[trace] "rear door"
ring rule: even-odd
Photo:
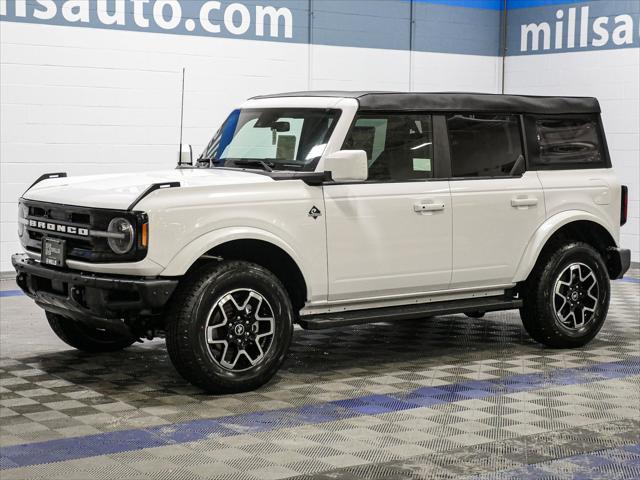
[[[367,181],[344,184],[328,184],[324,186],[327,232],[329,296],[330,301],[401,296],[448,288],[451,274],[451,228],[452,214],[448,180],[436,179],[436,173],[441,155],[434,139],[434,123],[431,115],[399,113],[361,113],[357,117],[345,142],[344,149],[366,150],[369,162],[369,177]]]
[[[512,280],[519,261],[530,239],[545,219],[545,208],[543,191],[536,172],[526,172],[521,115],[505,114],[477,114],[461,113],[447,116],[447,126],[450,145],[451,169],[451,190],[453,210],[453,241],[452,288],[460,288],[509,284]]]

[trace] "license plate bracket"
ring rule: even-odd
[[[66,263],[66,241],[63,239],[44,237],[42,241],[41,260],[42,263],[49,266],[60,267],[64,267]]]

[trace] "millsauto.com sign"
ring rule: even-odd
[[[496,56],[500,55],[500,30],[505,0],[219,0],[0,0],[0,20],[19,22],[192,35],[302,43],[312,41],[319,44],[362,47]],[[640,0],[579,0],[564,3],[560,0],[508,0],[506,55],[524,55],[635,47],[640,47]],[[308,32],[312,18],[312,35]]]
[[[34,23],[45,23],[52,24],[184,34],[294,41],[294,18],[295,8],[289,8],[293,0],[255,3],[251,1],[236,2],[208,0],[29,0],[0,0],[0,14],[3,20]]]
[[[508,55],[565,52],[587,50],[640,47],[640,0],[599,0],[595,1],[574,3],[567,6],[555,5],[546,7],[511,9],[508,13]]]

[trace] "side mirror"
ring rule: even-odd
[[[178,166],[183,165],[193,165],[193,160],[192,145],[183,145],[179,153],[179,157]]]
[[[324,170],[331,172],[332,180],[339,183],[343,182],[364,181],[368,179],[368,164],[367,155],[364,150],[342,150],[328,155],[324,160]]]

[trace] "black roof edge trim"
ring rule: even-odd
[[[46,173],[42,175],[37,179],[23,192],[22,196],[27,193],[30,189],[40,182],[48,179],[57,178],[63,178],[67,177],[67,173],[65,172],[57,172],[55,173]]]
[[[158,183],[155,183],[151,185],[140,194],[132,203],[127,210],[132,211],[133,209],[140,201],[153,192],[159,189],[180,187],[182,183],[178,182],[162,182]]]
[[[375,111],[429,111],[450,112],[461,111],[470,112],[479,111],[507,113],[534,114],[569,114],[602,113],[598,100],[593,97],[545,96],[466,92],[400,92],[366,91],[301,91],[258,96],[251,99],[267,99],[291,97],[315,97],[348,98],[358,100],[360,110]]]

